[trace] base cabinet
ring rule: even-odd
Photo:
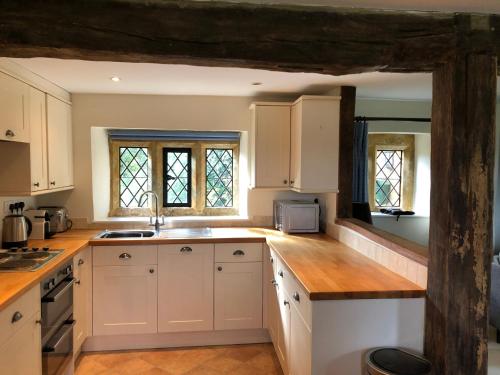
[[[289,375],[307,375],[311,374],[311,353],[312,347],[311,336],[311,332],[304,321],[296,307],[292,303],[290,309],[289,358]]]
[[[161,245],[158,249],[158,332],[181,332],[213,330],[213,279],[214,245],[207,244],[186,245]]]
[[[156,265],[138,265],[136,266],[99,266],[93,268],[93,335],[105,335],[157,333],[157,278]]]
[[[215,311],[214,324],[215,330],[262,328],[262,262],[251,262],[245,263],[215,263],[214,294]]]
[[[75,321],[75,325],[73,329],[73,346],[75,354],[79,353],[86,338],[92,334],[92,273],[91,252],[91,248],[88,247],[74,257],[73,265],[75,281],[74,288],[74,297],[73,314]]]
[[[11,338],[0,347],[0,374],[17,375],[42,375],[41,352],[41,335],[40,326],[37,322],[40,318],[40,311],[36,314],[28,318],[23,327],[18,330]]]

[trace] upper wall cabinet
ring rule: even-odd
[[[261,102],[252,104],[252,125],[250,141],[251,156],[250,160],[251,180],[250,188],[291,189],[298,192],[312,193],[333,192],[338,192],[338,175],[339,119],[340,97],[326,96],[303,96],[293,103],[273,103]]]
[[[290,107],[291,103],[263,103],[255,103],[250,107],[252,112],[251,147],[251,182],[250,184],[252,188],[289,188],[290,150]]]
[[[1,141],[0,158],[2,164],[0,171],[0,195],[6,196],[36,195],[56,191],[69,189],[73,188],[73,171],[71,106],[67,103],[13,78],[6,76],[26,88],[26,94],[22,98],[23,106],[17,106],[25,111],[20,117],[29,131],[25,142]],[[6,113],[10,110],[14,110],[16,100],[10,99],[10,107],[0,101],[0,117],[8,117]],[[8,127],[16,136],[24,133],[15,130],[12,125]],[[4,87],[0,85],[0,97],[4,95]],[[0,82],[4,75],[0,71]],[[5,124],[0,120],[0,128]],[[9,117],[15,119],[15,114]]]
[[[73,156],[72,135],[71,106],[64,102],[47,94],[47,118],[48,160],[49,189],[55,189],[68,187],[73,185]]]
[[[302,96],[292,105],[291,114],[291,142],[290,165],[290,183],[293,191],[310,193],[333,192],[338,192],[338,165],[340,97],[324,96]]]
[[[4,73],[0,72],[0,140],[7,141],[25,142],[26,143],[30,141],[29,124],[29,86],[23,82],[16,79]]]

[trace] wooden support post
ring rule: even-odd
[[[353,141],[355,113],[356,88],[349,86],[341,86],[341,93],[340,113],[339,130],[339,193],[337,196],[337,218],[348,218],[352,217],[352,193],[353,171]]]
[[[492,220],[495,120],[496,76],[496,58],[486,54],[470,54],[458,57],[434,71],[431,146],[431,202],[429,244],[429,274],[426,306],[425,355],[433,363],[433,375],[476,375],[487,374],[487,352],[488,310],[492,253]]]

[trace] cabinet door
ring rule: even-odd
[[[29,126],[29,86],[22,82],[5,74],[0,72],[0,140],[14,141],[27,143],[30,141]]]
[[[302,105],[300,102],[291,106],[291,139],[290,162],[290,186],[295,187],[299,187],[301,182],[300,171],[301,173],[301,127]],[[318,173],[319,169],[315,169],[315,173]]]
[[[34,88],[30,88],[29,114],[30,130],[30,160],[31,182],[31,191],[48,190],[48,172],[47,149],[47,137],[46,114],[46,94]]]
[[[215,330],[262,328],[262,262],[249,262],[247,263],[216,263],[215,280],[214,284],[215,302]]]
[[[270,336],[272,340],[275,345],[278,338],[278,324],[280,318],[279,314],[279,304],[277,292],[277,284],[273,283],[274,279],[268,283],[268,320],[267,324]]]
[[[47,94],[47,116],[48,138],[48,162],[49,184],[49,189],[54,189],[73,185],[73,158],[72,135],[71,110],[71,106]]]
[[[278,308],[278,318],[276,334],[277,338],[274,344],[277,355],[283,370],[284,375],[289,375],[289,360],[290,326],[290,301],[283,289],[278,286],[278,291],[277,295],[278,303],[277,310]]]
[[[93,268],[93,335],[136,334],[157,332],[157,278],[156,265],[142,265],[138,266],[99,266]]]
[[[255,139],[254,158],[255,177],[254,186],[258,188],[281,188],[289,186],[290,152],[290,105],[280,106],[270,106],[258,105],[256,108],[254,134]]]
[[[0,374],[19,375],[41,375],[42,371],[41,356],[41,330],[40,326],[37,322],[40,318],[40,312],[31,316],[17,332],[0,347]]]
[[[179,332],[213,330],[213,279],[214,245],[210,244],[198,245],[167,245],[159,246],[158,253],[158,283],[159,287],[158,304],[158,332]]]
[[[310,375],[312,370],[311,365],[311,352],[312,346],[311,337],[311,333],[295,306],[292,305],[290,309],[290,339],[289,362],[289,375]]]
[[[92,307],[92,279],[91,256],[90,248],[87,248],[74,257],[73,266],[74,264],[74,276],[76,279],[74,291],[74,318],[76,322],[73,330],[74,348],[74,352],[75,354],[79,352],[83,343],[87,337],[91,335]]]

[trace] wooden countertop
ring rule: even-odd
[[[134,239],[94,239],[103,230],[74,230],[56,235],[54,238],[46,240],[31,240],[29,246],[48,247],[55,249],[64,249],[64,252],[35,272],[0,272],[0,311],[23,293],[39,282],[51,272],[89,245],[116,245],[190,243],[253,242],[267,242],[278,254],[290,269],[312,300],[375,298],[406,298],[421,297],[425,295],[425,290],[397,275],[352,249],[325,235],[286,235],[273,230],[258,228],[212,228],[211,237],[192,238],[186,230],[186,235],[173,238],[161,237]]]
[[[70,259],[83,249],[88,246],[88,239],[96,235],[100,231],[74,231],[60,234],[51,239],[45,240],[35,240],[29,241],[29,246],[43,247],[47,246],[53,249],[64,249],[63,253],[60,254],[41,268],[32,272],[0,272],[0,311],[40,281],[58,267]]]
[[[288,267],[309,296],[311,300],[365,299],[402,298],[425,297],[425,290],[345,245],[324,234],[304,235],[285,235],[274,231],[267,239],[268,246],[275,250],[282,260]]]

